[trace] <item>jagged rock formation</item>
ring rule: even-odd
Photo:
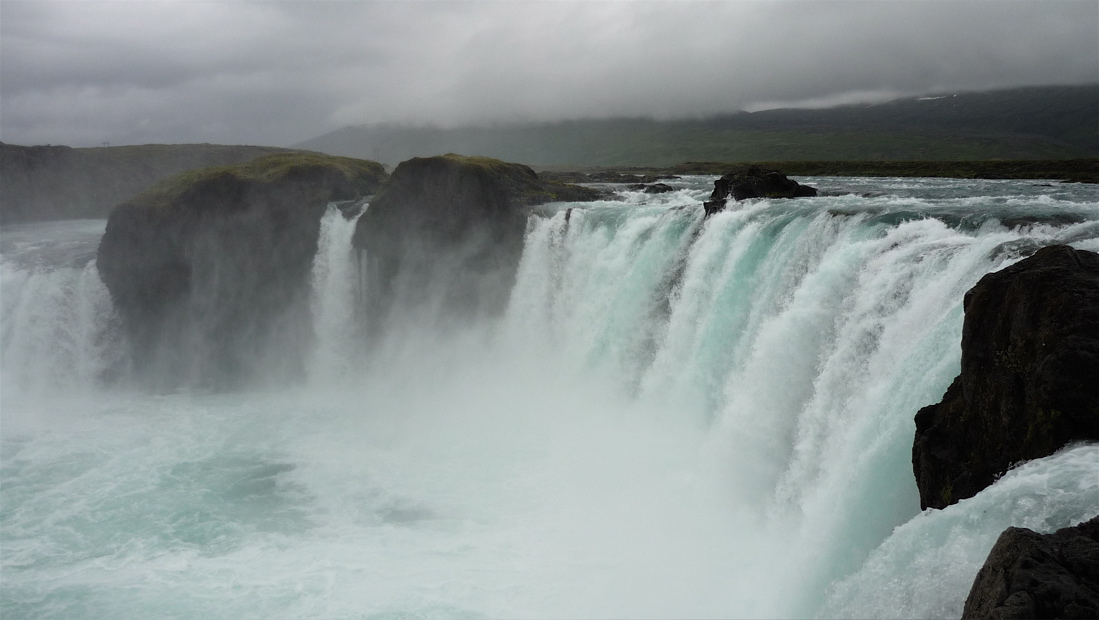
[[[938,404],[925,407],[915,415],[916,433],[913,448],[913,464],[922,507],[942,508],[979,492],[1018,462],[1048,456],[1072,441],[1099,439],[1099,254],[1060,245],[1043,248],[1022,262],[983,277],[965,296],[961,371]]]
[[[738,201],[753,198],[781,198],[812,197],[817,195],[817,189],[802,185],[788,178],[780,172],[752,166],[730,170],[715,182],[715,188],[710,197],[704,204],[707,216],[724,209],[729,196]]]
[[[1081,619],[1099,617],[1099,516],[1075,527],[1065,528],[1046,536],[1024,528],[1009,528],[1001,534],[976,578],[964,606],[963,619],[995,618],[1005,620],[1068,618]]]
[[[278,379],[292,376],[301,370],[302,352],[309,337],[308,278],[317,246],[320,219],[330,201],[356,199],[375,192],[387,176],[379,163],[307,154],[268,156],[247,164],[199,170],[177,175],[113,209],[98,251],[98,269],[127,327],[136,373],[158,388],[191,385],[226,388],[263,372]]]
[[[0,143],[0,223],[10,223],[24,221],[106,217],[112,207],[172,175],[188,170],[211,166],[220,166],[246,162],[266,155],[294,152],[287,149],[269,147],[198,144],[178,145],[148,145],[92,148],[73,148],[66,146],[21,146]]]
[[[531,206],[553,201],[578,201],[598,199],[603,195],[597,190],[540,179],[529,167],[488,158],[448,155],[413,159],[400,163],[358,223],[353,243],[366,256],[360,267],[366,270],[372,291],[370,315],[383,316],[396,304],[406,309],[429,302],[441,306],[450,317],[501,310],[512,285],[521,252],[526,222]]]

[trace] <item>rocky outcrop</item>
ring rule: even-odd
[[[627,189],[638,191],[642,191],[647,194],[660,194],[675,191],[675,188],[663,183],[654,183],[650,184],[639,183],[627,185]]]
[[[1024,528],[1009,528],[1001,534],[976,578],[964,606],[963,619],[995,618],[1005,620],[1068,618],[1081,619],[1099,617],[1099,516],[1075,527],[1065,528],[1046,536]]]
[[[1049,455],[1072,441],[1099,440],[1099,254],[1060,245],[1043,248],[1019,263],[985,276],[965,295],[961,371],[939,403],[921,409],[915,416],[916,430],[912,462],[923,508],[941,508],[980,492],[1016,463]]]
[[[113,209],[98,251],[98,269],[127,328],[136,375],[157,387],[191,386],[229,387],[261,374],[279,379],[299,373],[309,331],[308,280],[317,245],[320,220],[329,201],[350,200],[374,193],[387,176],[379,163],[306,154],[268,156],[247,164],[199,170],[177,175]]]
[[[21,146],[0,143],[0,223],[77,218],[106,218],[112,207],[166,178],[188,170],[247,162],[266,155],[295,152],[287,149],[269,147],[198,144],[178,145],[146,145],[90,148],[73,148],[66,146]]]
[[[788,178],[780,172],[752,166],[730,170],[715,182],[715,188],[708,201],[704,202],[707,215],[723,210],[729,197],[737,201],[753,198],[783,198],[812,197],[817,195],[817,189],[802,185]]]
[[[663,183],[655,183],[645,187],[643,191],[647,194],[658,194],[667,193],[675,191],[675,188]]]
[[[529,167],[492,159],[451,154],[410,160],[400,163],[358,223],[354,241],[365,260],[361,264],[371,284],[370,315],[385,316],[395,304],[417,306],[429,302],[454,317],[501,309],[513,282],[521,251],[529,207],[547,202],[592,200],[603,196],[597,190],[540,179]]]

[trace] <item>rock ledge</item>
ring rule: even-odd
[[[1099,516],[1075,527],[1065,528],[1048,535],[1042,535],[1025,528],[1008,528],[1001,534],[975,579],[964,606],[963,619],[995,618],[1005,620],[1037,618],[1062,618],[1079,619],[1099,617]]]
[[[1021,262],[983,277],[965,296],[961,371],[939,403],[921,409],[915,416],[916,429],[912,462],[923,508],[942,508],[980,492],[1016,463],[1050,455],[1073,441],[1099,440],[1099,255],[1063,245],[1045,247]]]

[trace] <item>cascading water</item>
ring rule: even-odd
[[[333,378],[338,379],[346,376],[355,360],[357,351],[356,340],[357,332],[355,324],[357,295],[356,286],[358,279],[354,269],[352,242],[355,225],[367,206],[347,218],[336,205],[330,205],[322,219],[317,253],[312,269],[312,303],[313,321],[316,340],[309,368],[310,380],[315,382]]]
[[[87,238],[82,261],[38,260],[6,230],[3,269],[3,394],[0,612],[9,617],[405,617],[956,617],[974,574],[1000,531],[1011,524],[1048,532],[1094,515],[1099,447],[1082,445],[1014,469],[987,490],[944,510],[920,512],[910,461],[914,411],[938,399],[958,370],[962,295],[983,275],[1051,242],[1099,251],[1099,192],[1086,186],[1033,187],[1026,182],[810,179],[830,195],[807,200],[746,203],[704,220],[697,205],[712,179],[689,178],[673,182],[679,191],[658,196],[624,191],[624,201],[569,206],[531,219],[515,286],[504,316],[443,334],[396,313],[392,330],[401,337],[362,357],[355,305],[363,296],[350,252],[351,221],[332,208],[324,218],[313,273],[314,348],[307,385],[261,392],[151,396],[103,385],[119,364],[109,301],[96,281]],[[82,386],[102,388],[76,403],[42,395],[68,391],[75,376]]]
[[[122,353],[116,322],[108,292],[99,279],[94,260],[94,244],[104,230],[102,221],[77,221],[67,226],[55,224],[41,225],[36,232],[20,226],[4,233],[3,255],[0,259],[0,317],[1,387],[6,392],[30,394],[82,391],[118,372]],[[52,237],[47,240],[37,238],[38,233]]]

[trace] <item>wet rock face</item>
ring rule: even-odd
[[[378,163],[313,155],[277,155],[241,165],[199,170],[174,177],[113,209],[98,252],[97,268],[122,317],[131,346],[135,372],[144,383],[166,389],[183,386],[229,388],[262,374],[286,379],[299,373],[310,336],[308,299],[311,264],[316,251],[321,217],[330,201],[350,200],[375,191],[386,175]]]
[[[657,183],[650,185],[646,186],[644,190],[646,194],[658,194],[667,193],[675,191],[675,188],[666,184],[662,183]]]
[[[675,191],[675,188],[664,183],[642,184],[632,184],[627,186],[627,188],[636,191],[642,191],[647,194],[661,194]]]
[[[812,197],[817,195],[817,189],[807,186],[801,185],[777,171],[764,169],[754,166],[731,170],[715,182],[715,188],[705,206],[707,215],[723,210],[729,197],[737,201],[753,198],[783,198]]]
[[[1018,462],[1048,456],[1072,441],[1099,439],[1099,255],[1062,245],[1043,248],[1023,261],[982,278],[966,296],[962,344],[961,371],[938,404],[925,407],[916,414],[916,432],[913,450],[913,466],[923,508],[941,508],[976,494]]]
[[[964,606],[962,619],[995,618],[1003,619],[1056,618],[1099,618],[1099,516],[1077,526],[1062,529],[1052,534],[1042,535],[1025,528],[1009,528],[1001,534],[976,578]]]
[[[514,281],[530,207],[547,202],[593,200],[603,196],[599,191],[539,178],[529,167],[493,159],[450,154],[442,156],[416,158],[400,163],[358,223],[353,243],[361,253],[360,266],[371,286],[370,315],[386,315],[396,304],[405,307],[428,304],[443,308],[452,317],[501,310]]]

